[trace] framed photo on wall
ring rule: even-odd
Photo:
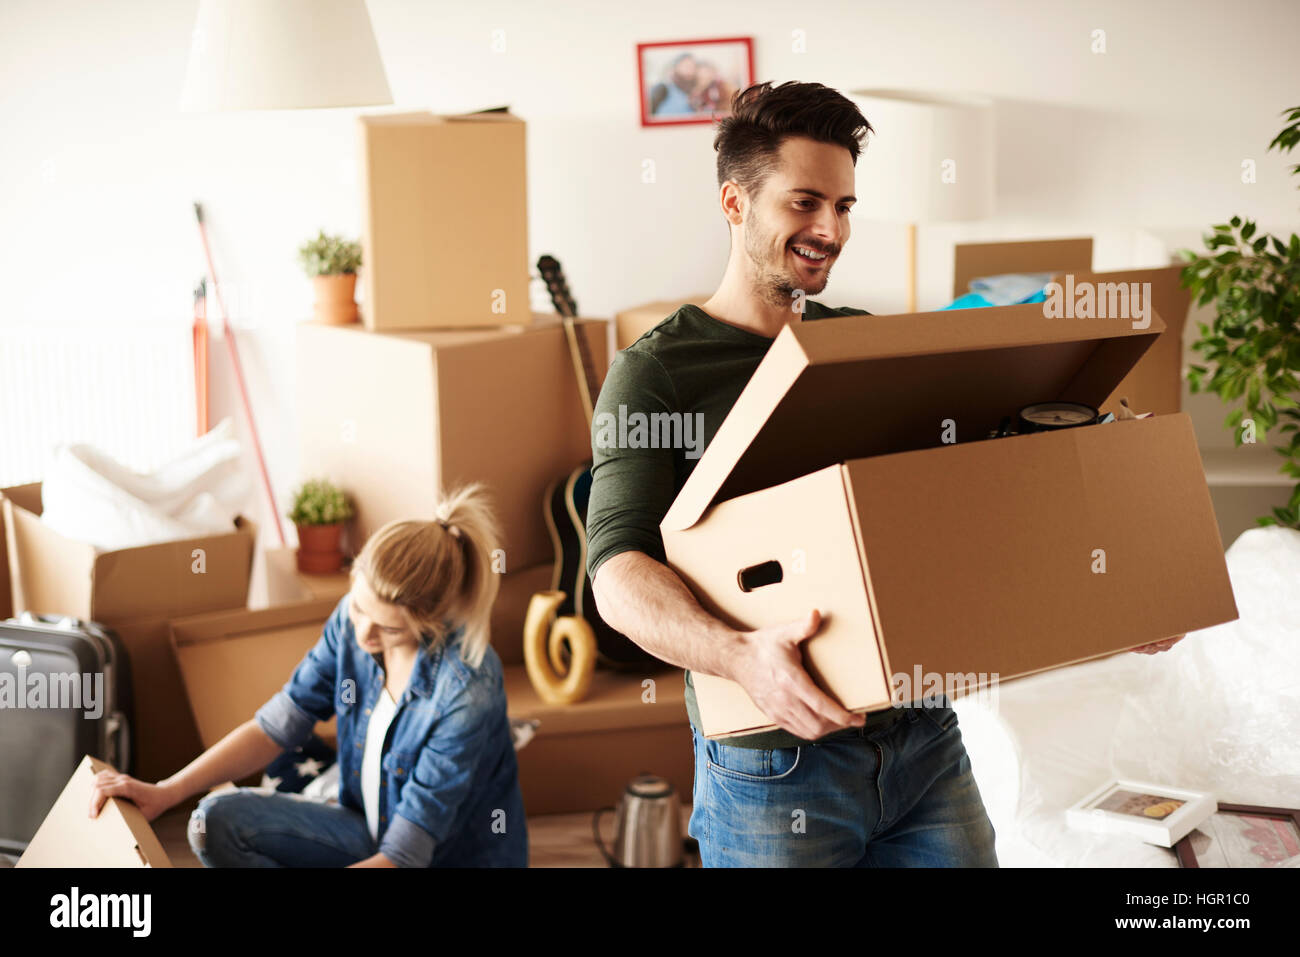
[[[641,126],[657,126],[708,123],[729,113],[732,94],[754,84],[752,38],[743,37],[642,43],[637,45]]]
[[[1175,848],[1180,866],[1187,868],[1229,867],[1234,868],[1255,868],[1300,867],[1300,809],[1228,804],[1218,804],[1216,812],[1176,843]]]

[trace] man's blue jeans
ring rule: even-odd
[[[806,746],[769,750],[746,749],[707,739],[692,727],[695,750],[694,804],[687,832],[699,842],[704,867],[996,867],[995,831],[985,811],[952,707],[900,708],[889,725],[841,731]]]

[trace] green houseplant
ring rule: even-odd
[[[344,492],[325,479],[312,479],[307,481],[295,492],[292,507],[287,515],[295,524],[298,534],[297,566],[300,572],[322,574],[337,572],[342,567],[341,534],[345,522],[354,516],[353,506]]]
[[[1288,240],[1268,234],[1259,234],[1255,221],[1234,216],[1228,223],[1213,226],[1202,253],[1183,250],[1182,286],[1189,287],[1198,306],[1214,302],[1216,314],[1212,327],[1199,322],[1200,337],[1191,348],[1203,354],[1206,364],[1189,367],[1189,383],[1192,392],[1214,392],[1226,403],[1242,403],[1228,415],[1224,425],[1233,431],[1235,446],[1257,441],[1275,426],[1290,439],[1276,449],[1285,459],[1280,471],[1300,481],[1300,327],[1300,237],[1293,233]],[[1284,506],[1272,508],[1273,515],[1257,518],[1258,524],[1300,528],[1300,482]],[[1300,141],[1300,106],[1282,112],[1288,122],[1267,147],[1289,153]],[[1300,172],[1299,164],[1291,167],[1292,176]]]
[[[336,236],[329,236],[322,229],[316,238],[309,240],[299,247],[298,259],[307,275],[312,279],[315,292],[315,316],[322,321],[334,324],[344,324],[357,321],[358,313],[355,297],[356,275],[362,261],[361,244]]]

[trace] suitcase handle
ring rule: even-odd
[[[109,719],[110,723],[108,731],[110,738],[114,740],[114,750],[109,762],[117,769],[125,773],[130,773],[126,770],[131,768],[131,756],[129,726],[127,715],[120,711],[115,711]]]

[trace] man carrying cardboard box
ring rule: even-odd
[[[856,160],[871,124],[849,100],[819,83],[760,84],[738,94],[715,139],[720,202],[731,232],[731,254],[720,287],[702,306],[684,305],[618,356],[608,374],[593,423],[593,482],[588,514],[588,569],[604,619],[657,657],[686,669],[686,700],[697,758],[690,834],[699,841],[704,866],[997,866],[993,833],[950,705],[896,707],[864,716],[848,711],[816,685],[805,669],[799,646],[822,626],[818,611],[784,625],[742,632],[708,613],[666,561],[659,523],[774,340],[787,323],[869,313],[851,308],[833,309],[807,298],[824,290],[831,267],[849,237]],[[718,740],[703,737],[690,669],[736,681],[780,729]],[[1171,647],[1176,638],[1137,649],[1149,653]],[[843,422],[809,423],[808,428],[843,428]]]

